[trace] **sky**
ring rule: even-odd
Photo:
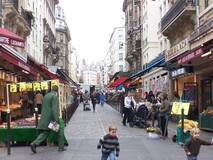
[[[123,0],[60,0],[59,5],[63,8],[68,26],[70,31],[72,44],[76,50],[78,55],[78,59],[86,59],[87,62],[90,63],[94,61],[99,61],[104,59],[107,53],[109,47],[109,43],[110,37],[115,27],[120,27],[124,26],[124,13],[122,10]]]

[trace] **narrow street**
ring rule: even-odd
[[[82,103],[80,104],[70,121],[67,125],[65,129],[65,134],[69,144],[67,148],[68,150],[64,152],[58,152],[56,147],[51,147],[41,146],[37,148],[37,154],[32,153],[29,146],[13,147],[11,149],[11,155],[7,155],[7,148],[0,148],[0,160],[23,160],[27,159],[34,160],[96,160],[100,159],[101,151],[96,148],[98,142],[101,137],[106,133],[108,129],[108,125],[112,123],[118,126],[118,136],[120,144],[120,155],[118,159],[123,160],[130,160],[128,159],[140,160],[144,159],[145,160],[182,160],[186,159],[185,153],[182,147],[180,147],[177,143],[173,143],[171,139],[174,134],[176,134],[175,127],[175,123],[169,123],[169,138],[165,140],[160,139],[149,139],[148,134],[145,130],[137,127],[130,128],[129,126],[123,126],[121,122],[122,118],[119,113],[112,108],[107,104],[103,107],[97,105],[97,112],[94,113],[90,111],[83,111]],[[202,160],[212,160],[212,156],[213,146],[202,146],[198,158]],[[210,140],[213,135],[212,133],[207,133],[201,136]]]

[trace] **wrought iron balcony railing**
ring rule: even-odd
[[[195,2],[192,0],[177,0],[176,2],[169,10],[164,16],[161,20],[161,31],[163,31],[174,19],[184,11],[185,8],[186,10],[186,7],[193,7],[191,6],[195,7]]]

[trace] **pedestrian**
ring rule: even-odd
[[[28,118],[28,114],[29,102],[29,95],[28,97],[27,92],[23,92],[23,94],[20,101],[22,109],[22,114],[23,118]]]
[[[130,114],[132,111],[131,110],[135,108],[133,108],[136,104],[136,103],[133,96],[132,97],[132,93],[129,91],[127,95],[124,100],[124,114],[123,121],[122,122],[125,127],[126,125],[126,120],[127,118],[128,122],[132,121],[130,119]],[[134,106],[131,106],[132,103]]]
[[[105,96],[103,92],[103,91],[101,91],[100,98],[100,103],[103,108],[105,100]]]
[[[43,96],[40,91],[37,91],[34,99],[34,104],[35,106],[38,110],[38,114],[41,114],[41,105],[43,100]]]
[[[58,93],[58,86],[54,85],[53,87],[52,85],[52,90],[51,92],[46,94],[44,97],[42,104],[41,118],[38,125],[37,129],[39,130],[39,134],[36,140],[31,143],[30,145],[32,152],[36,153],[36,147],[38,146],[47,138],[50,131],[49,127],[47,126],[51,123],[49,122],[54,122],[55,127],[56,126],[59,124],[59,99],[57,95]],[[62,127],[59,127],[59,129],[57,133],[58,135],[58,151],[66,151],[66,148],[64,148],[64,131]]]
[[[163,92],[159,91],[156,93],[156,98],[153,102],[153,105],[154,103],[157,107],[155,115],[156,113],[157,123],[156,127],[159,127],[160,129],[161,125],[161,121],[159,109],[160,109],[161,103],[162,99],[161,101],[162,93]]]
[[[185,151],[187,156],[187,160],[197,160],[197,157],[199,153],[201,145],[213,145],[213,142],[208,142],[203,140],[199,138],[200,136],[200,132],[199,128],[192,128],[190,133],[191,135],[190,139],[188,140],[187,141],[185,145],[184,146]]]
[[[116,159],[115,156],[118,157],[119,155],[120,150],[118,138],[116,135],[117,129],[118,128],[114,125],[110,125],[109,128],[109,132],[100,139],[98,144],[97,147],[99,149],[101,149],[102,146],[102,153],[101,160],[107,160],[107,159],[109,156],[110,160],[114,160]]]
[[[83,97],[83,111],[91,109],[88,107],[85,106],[88,105],[89,105],[90,96],[88,91],[86,89],[84,94],[83,92],[82,99]]]
[[[98,102],[97,96],[95,91],[93,91],[91,95],[91,100],[93,107],[93,112],[95,112],[95,109],[96,105]]]
[[[169,108],[169,106],[168,95],[165,93],[162,94],[161,92],[161,101],[162,99],[161,105],[159,109],[160,123],[161,131],[163,140],[164,139],[167,137],[168,137],[168,131],[166,123],[167,117],[166,118]]]

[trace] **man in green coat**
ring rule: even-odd
[[[52,90],[51,92],[46,94],[43,99],[42,104],[41,118],[37,127],[37,128],[39,131],[39,135],[35,141],[30,144],[30,145],[32,152],[36,153],[36,147],[42,143],[43,141],[47,139],[50,130],[48,127],[49,123],[52,121],[54,124],[55,125],[59,124],[59,99],[57,95],[58,91],[58,86],[54,85],[53,87],[52,85]],[[64,148],[64,132],[62,127],[59,127],[58,134],[58,151],[66,151],[66,148]]]

